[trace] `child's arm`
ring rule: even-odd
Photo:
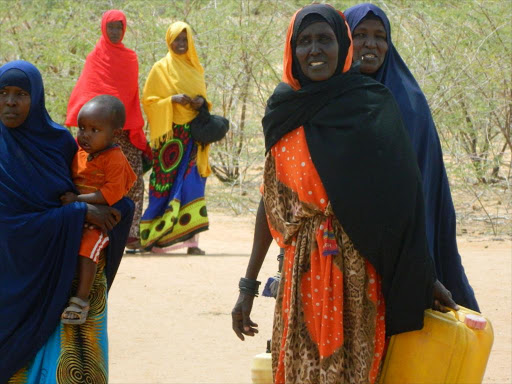
[[[99,190],[93,193],[83,194],[77,195],[71,192],[67,192],[59,198],[64,206],[73,202],[84,202],[90,204],[102,204],[109,205],[102,194]]]
[[[104,204],[108,205],[108,203],[105,199],[102,193],[98,190],[98,191],[91,193],[85,194],[81,194],[77,196],[77,201],[86,203],[91,204]]]

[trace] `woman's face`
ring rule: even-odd
[[[112,22],[108,22],[106,26],[107,35],[110,41],[114,44],[116,44],[120,42],[122,38],[123,34],[123,23],[120,21],[116,21]]]
[[[363,20],[354,30],[352,35],[353,39],[354,51],[353,60],[356,61],[360,60],[361,64],[360,69],[362,73],[369,74],[375,73],[381,66],[388,50],[387,35],[384,26],[380,20],[369,19],[367,20]]]
[[[27,118],[30,111],[31,101],[30,94],[26,91],[16,86],[5,86],[0,89],[0,120],[6,127],[11,128],[19,127]]]
[[[313,81],[323,81],[329,79],[335,72],[338,65],[338,52],[339,48],[336,36],[330,26],[327,22],[319,22],[309,25],[297,36],[295,54],[297,58],[301,69],[304,75]]]
[[[186,30],[183,30],[174,40],[171,44],[171,48],[173,52],[179,55],[184,54],[188,51],[188,43],[187,34]]]

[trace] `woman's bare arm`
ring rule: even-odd
[[[245,276],[246,279],[256,280],[272,240],[272,238],[268,224],[264,204],[262,199],[259,205],[256,217],[253,245],[251,254]],[[232,312],[232,327],[237,336],[244,341],[244,335],[251,336],[258,332],[256,323],[252,322],[250,318],[254,297],[241,291]]]

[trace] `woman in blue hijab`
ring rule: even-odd
[[[442,155],[442,151],[439,139],[427,101],[418,84],[392,43],[390,24],[386,14],[375,5],[365,3],[347,9],[344,13],[352,33],[354,45],[354,53],[353,60],[360,63],[360,71],[372,77],[390,89],[397,102],[414,148],[422,177],[425,205],[427,237],[430,253],[434,260],[437,277],[452,294],[455,301],[462,306],[479,311],[478,305],[465,273],[457,247],[456,236],[456,217]]]
[[[113,279],[123,253],[133,212],[133,203],[125,198],[114,208],[77,203],[62,206],[59,197],[66,192],[75,190],[70,175],[69,167],[77,148],[76,142],[66,129],[52,121],[45,108],[44,89],[41,74],[34,65],[24,61],[13,61],[0,67],[0,306],[0,384],[9,381],[18,383],[91,382],[98,383],[107,382],[108,374],[107,366],[106,293]],[[90,315],[85,325],[79,327],[60,324],[60,315],[70,295],[84,222],[96,225],[109,233],[111,244],[95,279]]]

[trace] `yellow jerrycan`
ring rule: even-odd
[[[430,310],[425,310],[424,326],[422,330],[394,335],[390,340],[380,376],[380,384],[474,384],[482,382],[493,341],[493,330],[490,321],[477,312],[459,306],[459,311],[452,310],[447,313]]]
[[[257,355],[253,358],[251,371],[252,383],[255,384],[272,384],[273,382],[272,368],[271,349],[271,340],[267,340],[267,348],[265,353],[261,353]]]

